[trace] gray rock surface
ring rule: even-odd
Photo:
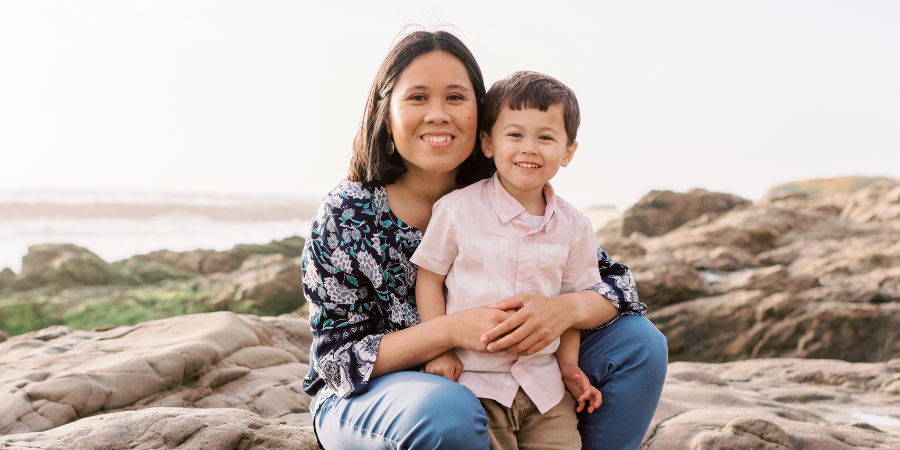
[[[827,450],[860,449],[900,449],[900,359],[884,363],[851,363],[831,360],[761,359],[721,364],[689,363],[683,362],[671,363],[661,401],[642,445],[641,450],[762,449],[804,449]]]
[[[765,357],[832,358],[858,362],[884,361],[900,357],[900,210],[900,180],[846,178],[795,183],[800,187],[786,188],[762,202],[739,207],[716,216],[704,215],[661,236],[651,237],[636,234],[626,237],[600,231],[597,238],[613,257],[633,268],[640,298],[651,307],[649,317],[669,339],[671,360],[718,362]]]
[[[315,449],[306,395],[300,390],[301,377],[306,373],[310,338],[307,319],[295,317],[266,318],[222,312],[175,317],[101,332],[81,332],[58,326],[11,338],[0,346],[0,448],[27,449]],[[731,448],[814,449],[900,449],[900,358],[883,363],[850,363],[832,360],[784,359],[760,359],[719,364],[677,362],[670,364],[663,397],[641,449],[649,450]]]
[[[852,196],[841,214],[841,218],[860,222],[885,221],[900,219],[900,182],[893,180],[883,180],[857,192]]]
[[[16,289],[22,290],[52,284],[63,286],[92,286],[129,283],[128,276],[106,262],[89,250],[72,244],[42,244],[29,247],[28,255],[24,256],[21,273],[15,283]]]
[[[648,236],[658,236],[666,233],[690,221],[705,215],[712,217],[736,207],[751,203],[747,200],[730,194],[710,192],[702,189],[692,189],[684,193],[678,193],[670,191],[652,191],[644,196],[633,206],[626,211],[621,219],[621,223],[612,225],[614,227],[621,227],[620,233],[624,236],[629,236],[635,232]]]
[[[13,450],[35,449],[62,450],[171,449],[196,450],[318,450],[311,427],[299,427],[274,423],[249,412],[232,408],[196,409],[156,407],[137,411],[106,414],[83,419],[71,424],[41,432],[17,434],[0,437],[0,447]]]
[[[5,269],[0,270],[0,291],[4,290],[7,286],[11,287],[16,279],[16,275],[12,270],[8,268],[3,268]]]
[[[309,398],[301,389],[302,379],[308,371],[308,351],[311,341],[308,320],[296,317],[260,317],[220,312],[181,316],[98,332],[76,331],[60,326],[12,337],[0,345],[0,434],[13,434],[48,430],[76,420],[100,413],[156,407],[237,408],[258,414],[264,418],[295,425],[307,424]]]

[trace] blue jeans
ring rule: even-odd
[[[371,381],[367,392],[347,399],[334,396],[315,400],[314,422],[318,438],[326,450],[351,449],[488,449],[487,418],[478,400],[465,388],[444,378],[424,373],[406,371],[383,376]],[[646,318],[635,316],[623,316],[611,325],[599,330],[582,332],[579,364],[592,383],[602,391],[603,405],[591,414],[584,412],[579,415],[579,429],[584,450],[613,449],[638,449],[658,404],[667,368],[667,350],[665,337]]]

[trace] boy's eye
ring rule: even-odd
[[[553,138],[551,136],[545,135],[543,135],[539,137],[539,139],[544,140],[553,141]]]
[[[508,134],[508,136],[516,138],[520,138],[523,136],[518,132],[512,132]]]

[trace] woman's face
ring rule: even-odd
[[[389,119],[389,127],[397,152],[402,156],[407,169],[441,173],[454,172],[473,150],[477,134],[477,104],[473,87],[464,65],[452,54],[442,51],[435,51],[417,57],[400,74],[391,96]]]

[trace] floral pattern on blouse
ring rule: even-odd
[[[414,291],[418,266],[409,261],[422,237],[422,232],[400,221],[390,210],[384,186],[366,186],[361,183],[344,180],[325,197],[312,222],[302,259],[304,293],[310,304],[310,320],[313,336],[310,358],[310,371],[304,380],[304,391],[311,396],[326,388],[332,393],[346,398],[366,391],[381,339],[384,334],[419,324]],[[623,314],[644,315],[647,306],[639,302],[632,275],[626,266],[611,261],[609,255],[598,246],[597,257],[603,282],[590,288],[608,298]]]

